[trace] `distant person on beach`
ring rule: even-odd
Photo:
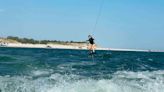
[[[88,35],[88,40],[87,41],[89,42],[88,47],[89,51],[90,49],[90,54],[96,53],[95,52],[95,48],[96,48],[95,44],[94,39],[91,35]]]

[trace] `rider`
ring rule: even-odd
[[[95,53],[95,45],[94,38],[90,35],[88,35],[88,40],[86,40],[90,42],[89,43],[88,49],[92,52],[89,53],[92,53],[90,54]]]

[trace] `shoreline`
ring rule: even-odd
[[[2,47],[6,48],[4,47],[9,48],[37,48],[40,49],[38,48],[43,49],[65,49],[80,50],[87,50],[87,45],[79,46],[68,45],[54,44],[29,44],[15,43],[9,43],[5,44],[0,44],[0,47]],[[127,51],[142,52],[164,52],[164,51],[152,50],[147,50],[133,49],[125,49],[111,48],[107,48],[97,47],[96,50],[100,50],[111,51]]]

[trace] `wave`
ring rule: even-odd
[[[65,74],[53,73],[50,71],[40,70],[35,72],[30,76],[0,76],[0,88],[2,92],[163,92],[164,88],[164,71],[153,71],[135,72],[123,71],[119,71],[113,74],[108,74],[108,78],[102,78],[96,79],[89,77],[77,75],[69,74]],[[42,75],[50,73],[49,74],[48,76],[42,76]],[[39,74],[39,77],[37,78],[33,78],[33,76],[38,76]]]

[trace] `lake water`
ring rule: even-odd
[[[164,53],[142,52],[132,52],[110,51],[99,51],[93,56],[88,55],[88,51],[82,50],[74,50],[52,49],[38,49],[16,48],[0,48],[0,92],[164,92]]]

